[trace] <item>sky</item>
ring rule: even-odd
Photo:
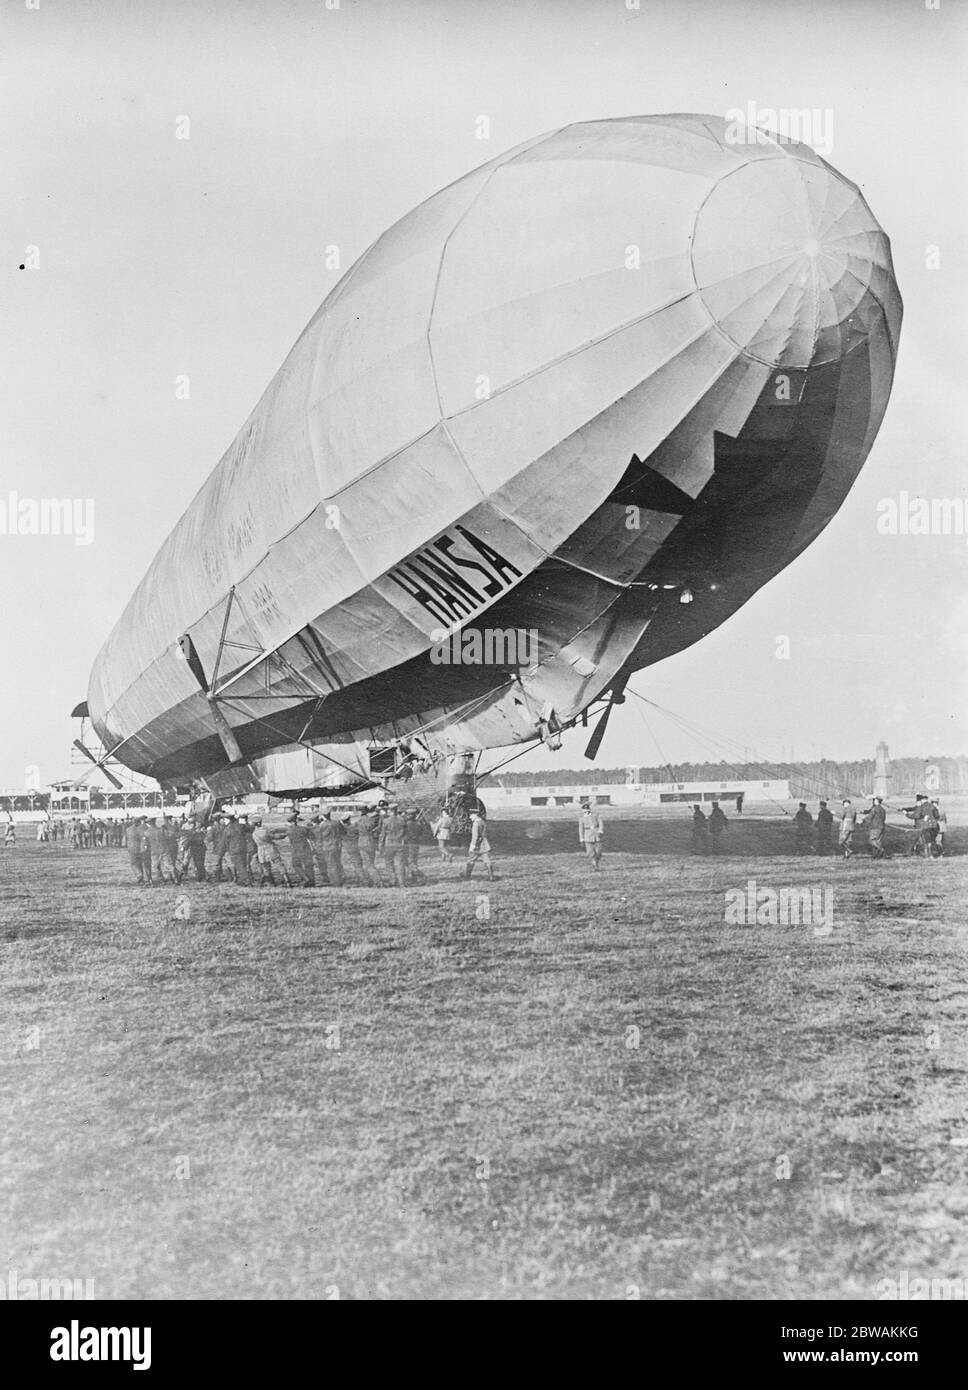
[[[829,3],[664,0],[250,0],[9,0],[0,18],[3,161],[0,497],[75,498],[93,523],[82,536],[0,534],[0,788],[22,787],[30,767],[43,783],[67,773],[72,707],[86,696],[91,662],[159,545],[224,452],[320,301],[379,233],[436,190],[520,142],[573,121],[666,111],[817,110],[826,159],[857,184],[890,238],[905,315],[892,399],[873,450],[845,504],[816,543],[703,643],[635,676],[632,687],[676,718],[631,699],[613,715],[599,760],[603,766],[706,759],[723,743],[763,761],[871,756],[880,738],[900,757],[968,752],[968,535],[879,535],[877,503],[900,495],[966,500],[964,407],[966,12],[958,0],[833,0]],[[527,754],[515,766],[580,766],[584,737],[574,734],[559,754]]]

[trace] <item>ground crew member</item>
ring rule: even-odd
[[[694,853],[706,854],[708,850],[708,824],[707,819],[699,804],[694,804],[692,819],[692,849]]]
[[[903,808],[903,813],[914,822],[914,827],[917,833],[911,845],[909,854],[916,855],[926,848],[926,839],[924,831],[924,822],[927,814],[928,800],[925,794],[917,794],[915,806]]]
[[[378,831],[369,807],[363,807],[360,812],[357,823],[357,835],[360,857],[364,874],[372,886],[381,886],[381,879],[375,863],[376,840]]]
[[[202,882],[207,882],[206,865],[206,844],[205,835],[201,828],[195,822],[191,822],[191,830],[189,840],[189,854],[194,867],[197,881]]]
[[[818,814],[816,819],[817,853],[821,855],[826,854],[831,848],[831,837],[834,817],[828,808],[828,803],[820,800]]]
[[[292,875],[298,886],[315,887],[313,865],[312,844],[308,828],[299,823],[298,815],[292,815],[287,822],[288,829],[287,834],[290,846]]]
[[[181,882],[188,872],[191,863],[190,846],[191,835],[194,823],[186,818],[179,827],[176,836],[177,846],[175,862],[176,874],[176,881]]]
[[[247,815],[239,817],[239,822],[245,838],[245,857],[250,879],[254,882],[258,864],[256,847],[252,826]]]
[[[795,852],[799,854],[805,854],[810,852],[810,833],[813,826],[813,819],[807,809],[806,803],[800,801],[798,810],[793,819],[796,827],[796,837]]]
[[[127,827],[127,848],[130,866],[139,884],[151,884],[151,866],[150,855],[147,851],[144,829],[144,821],[142,817]]]
[[[865,821],[868,834],[870,857],[874,859],[885,858],[884,839],[886,824],[886,814],[881,797],[874,797],[872,806],[866,816]]]
[[[341,854],[341,866],[345,872],[351,873],[354,882],[365,883],[366,878],[360,853],[359,840],[359,816],[355,813],[343,818],[342,825],[343,836]]]
[[[235,816],[230,814],[227,818],[224,836],[224,853],[229,859],[232,877],[237,885],[252,886],[247,859],[246,832]]]
[[[932,798],[931,804],[935,811],[938,824],[934,845],[937,857],[944,857],[945,836],[947,827],[947,815],[942,809],[937,798]]]
[[[723,832],[728,827],[728,820],[719,805],[718,801],[713,801],[709,819],[710,849],[712,853],[720,853],[720,839]]]
[[[379,849],[384,855],[388,871],[394,883],[401,888],[406,886],[406,873],[407,851],[405,836],[406,821],[394,805],[383,818],[379,838]]]
[[[442,862],[449,862],[452,857],[449,846],[454,818],[446,803],[441,810],[438,818],[432,828],[432,832],[438,845],[439,855]]]
[[[171,856],[168,833],[165,828],[163,817],[147,823],[144,834],[146,844],[150,857],[150,872],[155,875],[159,884],[168,881],[175,882],[175,866]],[[148,881],[154,881],[150,876]]]
[[[419,863],[421,828],[419,820],[419,814],[415,809],[405,812],[404,838],[405,848],[405,874],[411,883],[417,882],[420,877],[419,870]]]
[[[228,852],[227,845],[228,817],[220,815],[215,823],[213,835],[213,852],[214,862],[212,876],[217,883],[223,881],[229,876],[226,870],[225,861]]]
[[[326,811],[315,828],[315,842],[318,853],[322,858],[326,879],[330,886],[342,886],[344,881],[341,860],[342,825],[333,820],[331,811]]]
[[[854,855],[853,842],[853,837],[856,829],[857,813],[853,808],[850,799],[844,799],[842,803],[841,821],[838,840],[845,861]]]
[[[477,809],[470,812],[471,834],[468,856],[463,875],[466,879],[470,879],[478,859],[482,859],[487,871],[489,880],[495,878],[490,857],[490,846],[486,831],[486,821]]]
[[[4,836],[4,848],[14,845],[16,842],[15,826],[12,815],[8,812],[8,816]]]
[[[264,826],[261,818],[256,818],[253,825],[253,841],[255,845],[260,877],[260,888],[267,883],[271,886],[277,886],[273,872],[274,866],[282,874],[287,887],[292,887],[290,879],[276,842],[276,833]]]
[[[584,847],[585,855],[592,860],[595,872],[599,871],[602,848],[602,839],[604,830],[603,819],[599,813],[592,810],[589,802],[586,800],[581,803],[581,811],[578,824],[579,844]]]
[[[935,848],[939,824],[938,816],[933,802],[926,800],[922,828],[922,832],[924,840],[924,852],[926,858],[935,858]]]

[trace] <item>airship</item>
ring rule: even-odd
[[[194,787],[215,796],[334,794],[473,760],[487,750],[560,740],[562,731],[595,717],[590,756],[631,675],[706,637],[817,538],[839,508],[872,447],[890,396],[902,311],[888,241],[858,188],[807,146],[707,115],[660,115],[580,122],[530,140],[453,182],[395,223],[352,265],[317,310],[234,441],[161,547],[94,662],[86,704],[106,755],[168,787]]]

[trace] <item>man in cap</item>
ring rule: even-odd
[[[404,836],[405,850],[405,874],[410,883],[415,883],[420,879],[419,866],[420,844],[422,829],[419,819],[419,811],[410,809],[405,814]]]
[[[231,867],[232,876],[236,884],[248,887],[252,886],[248,863],[246,830],[232,813],[226,817],[226,825],[224,837],[225,854],[228,856]]]
[[[470,812],[471,835],[467,859],[463,873],[463,877],[469,880],[479,859],[483,861],[490,881],[495,878],[490,857],[490,846],[486,831],[486,822],[479,810],[475,809]]]
[[[406,887],[406,859],[405,820],[394,805],[389,807],[380,827],[379,848],[384,855],[387,868],[392,880],[400,888]]]
[[[379,833],[379,828],[369,807],[362,807],[357,822],[357,840],[362,869],[366,879],[372,886],[381,887],[381,879],[377,869],[375,857]]]
[[[260,875],[260,887],[267,885],[276,886],[274,869],[279,871],[288,887],[292,886],[290,879],[276,842],[277,834],[264,826],[261,818],[256,818],[253,825],[253,838],[256,848],[257,859]]]
[[[937,798],[931,798],[931,804],[934,809],[937,821],[937,831],[934,842],[935,857],[944,857],[945,847],[945,837],[947,829],[947,815],[941,807]]]
[[[452,859],[449,847],[454,817],[449,805],[445,803],[441,810],[438,818],[432,827],[432,832],[437,843],[441,861],[446,863]]]
[[[153,822],[149,821],[144,832],[146,843],[150,858],[149,882],[151,871],[155,874],[159,883],[169,882],[176,883],[175,866],[171,856],[168,832],[162,817],[157,817]]]
[[[807,809],[806,803],[801,801],[793,819],[796,830],[795,853],[800,854],[808,854],[810,850],[811,831],[813,826],[813,819]]]
[[[582,798],[578,824],[579,845],[584,848],[585,855],[592,860],[594,871],[599,871],[602,849],[602,840],[604,829],[603,819],[600,814],[592,810],[590,802],[587,798]]]
[[[332,812],[327,809],[315,827],[314,838],[318,856],[322,859],[326,880],[330,886],[338,887],[343,885],[344,880],[341,861],[342,825],[333,819]]]
[[[834,816],[828,807],[827,801],[820,800],[816,823],[816,852],[820,855],[824,855],[832,849],[831,840]]]
[[[138,885],[151,884],[151,864],[150,855],[147,851],[144,829],[144,818],[140,817],[127,826],[127,848],[130,867],[135,875]]]
[[[313,866],[312,844],[308,828],[300,823],[298,815],[294,814],[287,819],[287,833],[290,847],[291,869],[298,886],[307,887],[315,886]]]
[[[366,878],[359,848],[359,817],[355,812],[343,817],[341,824],[343,834],[341,854],[341,866],[346,874],[350,875],[354,883],[366,883]]]
[[[928,814],[929,802],[926,794],[916,794],[915,806],[902,808],[904,814],[913,821],[916,834],[911,844],[909,854],[916,855],[926,850],[926,839],[924,831],[924,823]]]
[[[853,837],[856,829],[857,813],[852,806],[850,799],[845,798],[842,802],[842,810],[840,818],[840,826],[838,842],[845,861],[854,855],[853,844]]]
[[[720,842],[722,834],[728,825],[728,821],[720,806],[718,801],[713,801],[709,819],[710,849],[712,853],[718,854],[720,850]]]
[[[869,851],[871,859],[878,859],[885,858],[884,840],[886,825],[886,813],[881,797],[875,796],[872,801],[872,805],[865,818],[865,822],[868,834]]]
[[[708,850],[708,824],[707,819],[699,804],[693,804],[691,845],[693,853],[706,854]]]

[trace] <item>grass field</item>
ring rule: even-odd
[[[133,887],[124,852],[22,843],[0,854],[2,1228],[0,1276],[93,1279],[96,1297],[589,1298],[874,1298],[880,1278],[968,1276],[968,879],[968,833],[952,830],[953,857],[931,863],[900,857],[881,864],[791,857],[789,824],[753,818],[730,826],[728,855],[697,860],[686,852],[688,830],[668,819],[611,823],[603,872],[594,876],[576,850],[572,815],[551,823],[532,816],[492,825],[499,881],[465,883],[428,861],[427,885],[406,890],[262,890],[187,884],[178,890]],[[758,884],[833,888],[834,930],[724,924],[724,893]]]

